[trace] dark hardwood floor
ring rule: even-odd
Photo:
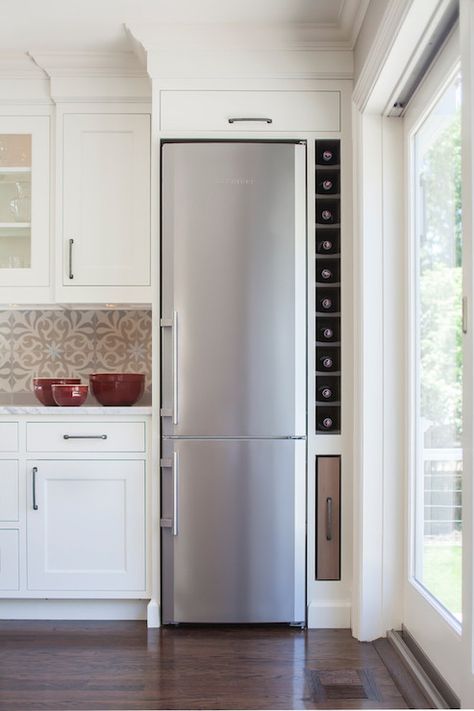
[[[9,711],[35,709],[291,709],[305,708],[332,709],[407,708],[407,704],[397,689],[374,645],[355,641],[348,630],[299,630],[281,626],[261,627],[182,627],[148,631],[143,622],[31,622],[1,621],[0,626],[0,709]]]

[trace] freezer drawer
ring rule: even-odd
[[[163,622],[226,623],[299,622],[305,621],[305,442],[286,440],[177,440],[164,443],[165,457],[162,472],[162,508]]]
[[[305,146],[286,143],[201,142],[165,144],[162,149],[163,235],[162,274],[162,385],[163,433],[167,435],[269,437],[305,433],[306,385],[306,354],[305,333],[306,295],[305,259],[306,249],[305,218]]]

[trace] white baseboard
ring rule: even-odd
[[[312,601],[308,607],[308,628],[317,629],[326,629],[347,628],[351,628],[351,603],[343,601]]]
[[[2,599],[0,603],[0,619],[47,620],[147,620],[147,600],[100,600],[24,599]]]

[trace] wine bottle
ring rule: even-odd
[[[333,359],[329,356],[325,355],[327,356],[322,356],[320,359],[321,365],[322,363],[323,368],[328,369],[328,370],[333,368],[334,363]]]
[[[324,327],[319,329],[320,334],[324,340],[332,340],[334,336],[334,332],[332,328],[330,327]]]
[[[334,399],[334,393],[333,389],[329,386],[326,385],[319,388],[318,387],[318,392],[320,396],[320,399],[325,400],[330,400]]]

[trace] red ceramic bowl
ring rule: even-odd
[[[80,378],[33,378],[33,391],[38,400],[45,406],[55,406],[58,404],[54,401],[51,388],[53,384],[80,384]]]
[[[78,406],[82,405],[86,400],[88,392],[88,384],[53,384],[51,388],[53,398],[57,405],[65,407]]]
[[[136,403],[143,395],[145,383],[145,375],[142,373],[94,373],[89,375],[90,388],[92,393],[99,403],[105,406],[130,406]]]

